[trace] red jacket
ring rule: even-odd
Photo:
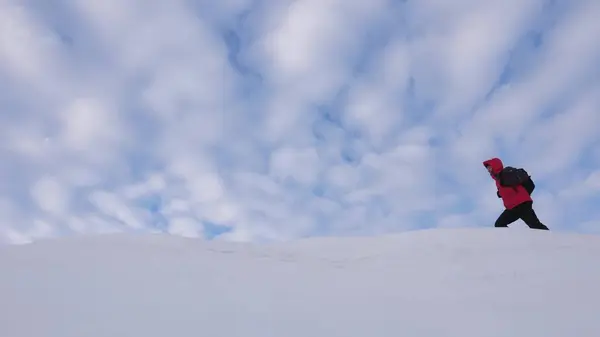
[[[505,187],[501,186],[498,180],[497,176],[500,171],[504,168],[502,161],[498,158],[493,158],[482,162],[485,167],[489,166],[492,168],[491,177],[495,180],[498,191],[499,196],[502,198],[504,205],[507,209],[511,209],[525,202],[532,201],[531,197],[527,191],[523,186],[511,187]]]

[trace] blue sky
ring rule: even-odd
[[[138,231],[156,231],[208,239],[265,242],[325,235],[371,235],[425,228],[490,227],[503,209],[481,161],[498,155],[509,165],[525,167],[536,180],[535,210],[552,230],[600,233],[600,23],[600,2],[593,0],[563,1],[521,0],[496,1],[464,0],[455,1],[317,0],[277,1],[225,0],[221,1],[87,0],[62,1],[4,0],[0,6],[0,243],[19,243],[64,235]]]

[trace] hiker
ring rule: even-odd
[[[511,167],[505,167],[499,158],[493,158],[482,162],[487,169],[493,179],[495,180],[497,189],[497,196],[502,199],[505,209],[500,215],[495,223],[495,227],[505,227],[519,219],[523,220],[531,229],[548,230],[548,227],[541,223],[532,207],[533,201],[530,195],[535,187],[533,182],[525,171],[521,169],[515,169]],[[519,178],[519,174],[523,174],[524,178],[516,180],[514,178]],[[518,174],[511,175],[513,172]]]

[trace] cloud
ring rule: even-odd
[[[514,0],[498,3],[475,1],[306,0],[273,2],[239,1],[148,1],[58,1],[55,6],[4,0],[0,5],[0,239],[1,243],[24,243],[48,237],[128,231],[154,231],[208,239],[264,242],[330,235],[369,235],[432,227],[491,227],[503,207],[481,162],[496,155],[510,165],[525,167],[536,179],[535,208],[542,221],[555,230],[592,232],[600,216],[597,171],[600,159],[598,131],[600,102],[600,27],[595,22],[600,5],[592,0],[564,3],[541,0]]]
[[[32,197],[36,203],[39,209],[45,212],[61,215],[66,213],[67,208],[68,210],[69,197],[68,193],[65,189],[63,184],[59,181],[50,177],[43,177],[35,183],[31,191]]]

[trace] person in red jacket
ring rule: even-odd
[[[519,219],[523,220],[530,228],[535,229],[548,230],[548,227],[541,223],[533,209],[533,201],[528,191],[523,186],[509,187],[500,185],[499,174],[503,170],[504,166],[502,162],[499,158],[493,158],[482,162],[496,183],[497,191],[497,196],[502,199],[505,209],[498,218],[495,223],[495,227],[505,227]]]

